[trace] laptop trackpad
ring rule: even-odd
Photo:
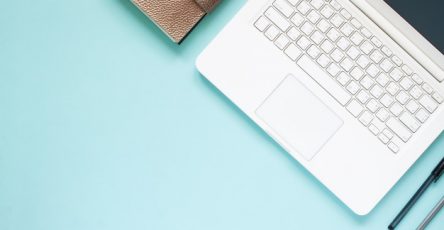
[[[292,75],[288,75],[281,83],[256,111],[256,114],[296,151],[303,155],[306,160],[311,160],[343,124],[342,120],[316,96]]]

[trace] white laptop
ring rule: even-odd
[[[198,58],[197,65],[200,72],[328,188],[355,213],[362,215],[369,213],[443,130],[444,124],[444,56],[437,48],[409,24],[383,0],[250,0]],[[425,2],[418,0],[418,5]]]

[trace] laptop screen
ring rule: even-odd
[[[385,0],[391,7],[415,28],[419,32],[431,43],[444,55],[444,0]]]

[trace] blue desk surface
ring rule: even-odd
[[[195,30],[181,46],[174,45],[151,23],[126,0],[23,1],[1,1],[0,28],[0,230],[86,230],[108,229],[197,230],[343,229],[384,229],[427,176],[444,153],[444,134],[439,138],[370,215],[361,218],[350,211],[197,72],[193,62],[199,53],[245,2],[227,0]],[[444,180],[431,188],[405,220],[400,229],[411,229],[417,225],[444,193]],[[432,223],[430,229],[444,229],[444,211]]]

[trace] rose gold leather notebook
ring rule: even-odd
[[[132,0],[133,3],[165,33],[170,39],[179,44],[191,31],[200,21],[205,15],[211,11],[218,4],[219,0]]]

